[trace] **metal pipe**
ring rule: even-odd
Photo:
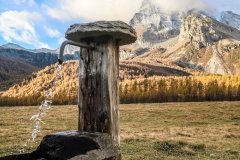
[[[59,64],[62,64],[63,62],[63,57],[65,46],[69,44],[70,45],[79,46],[77,47],[89,49],[94,49],[94,47],[87,45],[83,43],[76,42],[68,40],[67,40],[63,42],[60,47],[59,55],[58,56],[58,60]]]

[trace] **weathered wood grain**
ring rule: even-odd
[[[118,146],[120,141],[119,136],[119,101],[118,80],[119,70],[118,72],[119,64],[119,43],[113,38],[109,36],[105,36],[88,43],[96,48],[92,50],[82,48],[81,51],[79,71],[79,131],[98,132],[109,133],[112,137],[115,142]]]

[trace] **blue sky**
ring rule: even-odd
[[[0,45],[10,42],[18,44],[26,48],[49,48],[53,49],[58,48],[60,44],[64,39],[64,34],[66,30],[71,24],[99,20],[121,20],[127,22],[131,19],[135,12],[137,12],[141,4],[142,0],[0,0]],[[177,9],[178,7],[190,9],[188,8],[192,6],[202,8],[207,8],[218,12],[220,11],[231,10],[240,15],[240,0],[151,0],[156,2],[161,6]]]

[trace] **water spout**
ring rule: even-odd
[[[66,45],[72,45],[77,46],[82,48],[93,49],[94,49],[94,47],[87,45],[83,43],[76,42],[68,40],[65,41],[61,44],[58,58],[58,63],[61,64],[63,63],[63,58],[64,50]]]

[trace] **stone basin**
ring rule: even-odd
[[[48,135],[44,137],[39,146],[36,150],[31,153],[22,154],[9,156],[0,158],[0,160],[68,160],[66,159],[75,160],[121,160],[121,154],[119,148],[113,144],[111,136],[107,134],[103,133],[86,133],[88,132],[81,133],[77,131],[66,131],[64,132],[60,132]]]

